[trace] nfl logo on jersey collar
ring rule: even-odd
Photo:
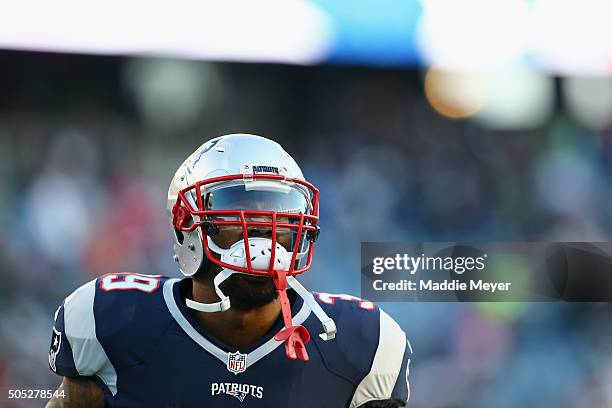
[[[228,353],[227,362],[227,369],[236,375],[245,371],[246,371],[246,364],[247,354],[243,354],[238,351],[234,353]]]

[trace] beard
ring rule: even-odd
[[[220,286],[221,291],[231,299],[231,307],[236,309],[245,311],[264,306],[276,300],[279,296],[273,281],[270,277],[250,275],[239,273],[235,273],[223,282]],[[208,286],[214,289],[214,278],[222,269],[215,264],[213,267],[203,268],[196,273],[193,277]]]
[[[221,284],[220,288],[231,300],[232,307],[238,310],[248,310],[264,306],[274,301],[279,296],[273,281],[271,277],[265,277],[241,274],[234,274]]]

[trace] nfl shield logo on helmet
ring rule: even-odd
[[[234,353],[228,353],[227,368],[231,373],[238,374],[244,372],[246,369],[246,364],[247,354],[243,354],[238,351]]]

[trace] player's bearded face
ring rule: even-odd
[[[217,190],[211,189],[203,198],[204,207],[208,210],[244,210],[307,213],[309,208],[308,200],[304,194],[296,189],[286,192],[280,192],[253,190],[246,190],[243,185],[222,188]],[[278,293],[271,277],[260,276],[237,273],[231,276],[220,285],[220,289],[231,299],[233,308],[246,310],[265,305],[271,302],[278,297]],[[242,225],[225,226],[219,226],[219,232],[210,237],[221,249],[228,249],[234,244],[244,245]],[[292,253],[295,230],[276,226],[276,242],[284,247],[288,251]],[[249,226],[246,231],[249,238],[263,238],[272,239],[271,227]],[[245,221],[272,223],[272,216],[256,215],[245,215]],[[221,267],[211,262],[211,270],[204,275],[212,287],[214,277],[221,271]],[[291,222],[288,217],[276,216],[277,224],[287,224]],[[238,216],[220,215],[215,218],[237,221]],[[213,256],[219,259],[219,255],[213,252]],[[294,218],[291,223],[295,222]]]
[[[266,277],[236,273],[231,276],[220,285],[220,289],[228,296],[232,299],[232,307],[241,310],[247,310],[265,305],[273,301],[278,297],[278,293],[271,277]],[[213,238],[216,244],[223,248],[230,248],[232,244],[243,240],[243,234],[242,227],[222,227],[219,232]],[[276,237],[277,242],[288,250],[291,250],[291,232],[278,227]],[[272,235],[271,228],[257,227],[247,229],[249,238],[258,237],[272,239]],[[207,274],[210,280],[211,286],[213,278],[222,270],[218,265],[213,265],[212,273]],[[271,221],[270,217],[257,217],[257,221]],[[277,222],[281,223],[289,221],[283,217],[278,217]]]

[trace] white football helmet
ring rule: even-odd
[[[319,233],[318,220],[319,191],[305,180],[297,163],[278,143],[262,137],[248,134],[232,134],[215,138],[205,143],[186,159],[176,172],[169,189],[167,207],[174,234],[174,258],[183,274],[190,277],[211,263],[218,265],[223,269],[214,277],[214,287],[221,301],[207,305],[187,298],[187,307],[204,312],[225,311],[231,307],[231,300],[219,289],[219,285],[232,274],[239,273],[272,277],[280,297],[285,328],[274,337],[279,341],[285,341],[288,358],[308,360],[304,345],[309,339],[308,331],[302,326],[292,326],[290,305],[285,291],[287,284],[299,294],[322,322],[325,332],[320,335],[325,341],[334,338],[336,330],[334,322],[324,312],[310,293],[293,277],[310,269],[315,242]],[[215,236],[222,230],[235,232],[236,242],[221,242]],[[254,230],[266,230],[271,238],[252,236]]]

